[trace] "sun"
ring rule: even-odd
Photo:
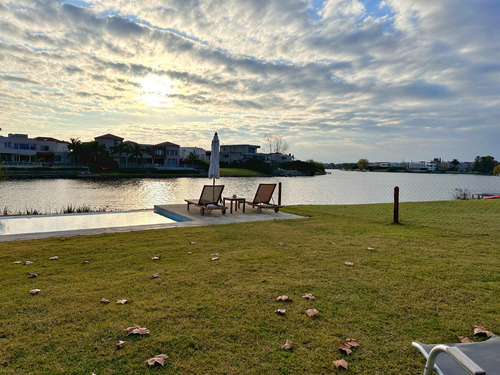
[[[170,97],[178,92],[174,87],[174,82],[164,76],[158,76],[152,75],[144,78],[139,81],[141,85],[139,90],[138,99],[150,106],[159,107],[172,106],[172,101]]]

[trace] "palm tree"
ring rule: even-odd
[[[125,157],[125,166],[129,165],[128,164],[128,157],[134,154],[134,148],[128,143],[120,143],[110,148],[111,154],[116,154],[121,158],[123,154]]]
[[[79,138],[70,138],[70,142],[68,144],[68,148],[70,151],[70,155],[73,160],[73,162],[80,163],[80,160],[82,156],[83,149],[83,145]]]

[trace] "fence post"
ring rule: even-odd
[[[394,207],[393,220],[393,224],[399,224],[399,188],[397,185],[394,189]]]
[[[278,185],[278,205],[281,205],[281,200],[282,186],[282,182],[279,182]]]

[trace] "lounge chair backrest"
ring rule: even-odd
[[[222,192],[224,188],[224,185],[205,185],[203,188],[198,204],[201,205],[216,204],[220,201],[221,201]]]
[[[264,204],[268,204],[272,198],[276,186],[275,182],[274,184],[259,184],[256,194],[253,201],[254,205],[259,203]]]

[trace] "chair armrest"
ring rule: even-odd
[[[464,353],[457,347],[453,347],[442,344],[435,346],[429,353],[427,359],[426,366],[424,371],[424,375],[431,375],[436,361],[437,355],[440,353],[446,353],[452,358],[471,375],[486,375],[486,372],[476,363]]]

